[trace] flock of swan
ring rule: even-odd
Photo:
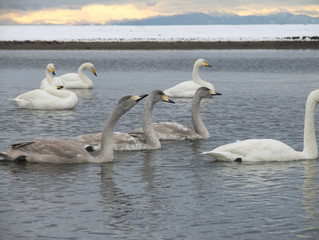
[[[127,96],[122,97],[109,116],[102,132],[78,136],[69,140],[55,139],[39,139],[32,141],[12,144],[8,150],[0,152],[0,156],[6,160],[22,160],[39,163],[76,163],[99,162],[113,162],[113,150],[126,151],[149,149],[161,149],[161,141],[166,140],[209,139],[210,135],[200,116],[200,102],[204,98],[222,94],[215,92],[214,86],[199,77],[199,67],[211,67],[204,59],[198,59],[195,63],[193,69],[193,80],[183,82],[164,91],[155,90],[148,94]],[[304,127],[304,146],[303,151],[297,151],[282,142],[271,139],[249,139],[224,145],[207,152],[201,153],[211,156],[215,159],[221,161],[249,162],[270,161],[285,161],[315,159],[319,158],[315,132],[315,110],[319,100],[319,89],[310,92],[307,100]],[[96,75],[94,64],[85,63],[79,67],[78,73],[69,73],[53,78],[55,66],[51,63],[46,66],[46,78],[42,80],[40,89],[33,90],[20,95],[13,99],[20,108],[49,110],[60,109],[72,109],[78,101],[76,94],[66,89],[79,88],[93,88],[93,82],[83,71],[87,69]],[[178,98],[182,97],[193,98],[191,114],[193,126],[193,130],[177,122],[152,123],[152,112],[155,104],[160,102],[173,103],[172,97]],[[143,114],[142,128],[134,129],[128,133],[114,132],[115,126],[120,117],[144,98],[146,98]],[[99,151],[99,156],[93,157],[88,151]]]

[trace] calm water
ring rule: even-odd
[[[226,239],[319,239],[319,161],[305,161],[252,164],[220,163],[200,153],[226,143],[248,138],[273,138],[284,142],[298,150],[302,150],[304,109],[306,99],[311,90],[319,88],[319,51],[279,50],[184,51],[0,51],[0,77],[1,81],[0,96],[0,150],[4,150],[12,143],[43,137],[67,138],[81,134],[101,131],[108,115],[122,95],[148,93],[154,89],[165,89],[182,81],[190,80],[193,63],[199,57],[206,59],[214,68],[200,70],[201,77],[213,83],[217,91],[223,93],[212,101],[203,102],[201,110],[203,119],[211,135],[209,140],[175,142],[163,142],[161,150],[151,151],[115,153],[114,163],[64,165],[0,162],[0,239]],[[54,62],[57,75],[76,71],[78,66],[87,61],[94,62],[98,77],[88,74],[94,81],[94,89],[78,91],[79,103],[73,111],[35,111],[19,109],[11,99],[22,93],[39,87],[44,75],[46,63]],[[153,116],[154,121],[178,121],[191,127],[190,110],[191,101],[175,99],[176,104],[157,103]],[[116,131],[127,131],[140,126],[144,101],[142,101],[120,119]],[[319,131],[319,116],[316,116],[316,127]]]

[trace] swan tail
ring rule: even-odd
[[[3,151],[5,152],[0,152],[0,158],[1,156],[4,160],[13,161],[17,161],[26,160],[26,156],[24,155],[22,155],[10,153],[10,150],[9,152]]]
[[[1,157],[6,160],[10,160],[9,155],[4,151],[5,152],[0,152],[0,157]]]
[[[14,98],[16,99],[12,99],[18,106],[22,107],[26,107],[31,104],[30,103],[30,102],[23,99],[22,99]]]
[[[241,159],[243,158],[239,156],[231,153],[229,152],[224,152],[214,151],[215,150],[211,151],[201,153],[201,154],[206,155],[208,155],[212,157],[217,160],[222,161],[235,161],[235,160],[240,158]]]

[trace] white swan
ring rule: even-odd
[[[208,97],[214,95],[221,95],[220,93],[216,93],[215,91],[210,89],[206,87],[201,87],[196,90],[192,103],[192,121],[195,132],[187,127],[186,126],[176,122],[170,122],[154,123],[153,125],[157,136],[159,140],[176,140],[197,139],[207,139],[211,137],[201,118],[200,113],[200,103],[203,98]],[[129,134],[137,138],[142,139],[144,138],[143,134],[143,130],[141,127],[130,132]]]
[[[54,65],[53,63],[49,63],[46,67],[45,78],[42,80],[41,84],[40,89],[44,89],[44,88],[49,86],[52,82],[52,78],[51,74],[56,75],[54,69]],[[42,82],[44,82],[45,79],[46,83],[47,84],[42,85]]]
[[[203,59],[199,59],[194,63],[192,75],[193,80],[191,81],[186,81],[176,85],[164,91],[165,94],[169,97],[191,98],[193,97],[197,89],[202,86],[206,87],[212,90],[216,90],[212,84],[201,79],[199,75],[199,71],[200,67],[204,66],[205,67],[212,67]]]
[[[94,65],[91,63],[83,63],[78,69],[78,73],[69,73],[59,76],[59,77],[62,81],[67,89],[84,89],[93,88],[93,83],[91,79],[87,77],[87,76],[84,72],[85,68],[91,71],[95,76],[97,76]],[[47,78],[42,80],[40,88],[43,89],[50,84],[50,78],[46,77]]]
[[[224,161],[252,162],[265,161],[288,161],[297,160],[314,159],[318,158],[318,151],[315,133],[315,111],[316,107],[319,102],[319,89],[311,92],[308,97],[306,107],[304,126],[304,147],[302,152],[296,151],[289,146],[279,141],[270,139],[251,139],[224,145],[216,148],[211,151],[202,153],[211,156],[217,160]]]
[[[124,151],[140,150],[149,149],[158,149],[162,147],[157,137],[153,127],[152,117],[152,113],[154,106],[157,102],[162,102],[175,103],[165,95],[161,90],[155,90],[150,93],[148,98],[145,104],[143,115],[143,130],[145,133],[144,137],[145,139],[145,143],[137,139],[126,133],[114,132],[113,144],[114,142],[113,150]],[[83,143],[83,146],[89,151],[98,151],[100,148],[101,140],[101,133],[94,133],[90,134],[78,136],[70,140],[77,141]]]
[[[141,96],[126,96],[121,98],[115,109],[113,110],[104,127],[102,138],[101,150],[100,154],[96,157],[91,156],[83,147],[80,143],[68,140],[50,139],[40,139],[30,142],[20,143],[11,145],[8,151],[0,152],[0,156],[6,160],[25,160],[29,162],[44,163],[76,163],[99,162],[111,162],[113,159],[113,134],[114,128],[119,118],[137,103],[138,101],[147,96],[146,94]]]
[[[33,90],[20,95],[13,99],[20,108],[32,109],[47,110],[62,110],[73,109],[78,102],[78,98],[76,94],[68,90],[63,90],[63,84],[60,79],[54,78],[49,86],[44,89],[45,90],[39,89]]]

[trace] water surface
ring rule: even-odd
[[[121,96],[129,94],[143,94],[155,89],[166,89],[182,81],[190,80],[193,63],[198,58],[203,58],[214,67],[201,69],[200,76],[214,85],[223,95],[202,103],[201,112],[203,120],[211,134],[211,139],[207,140],[175,142],[162,142],[162,150],[134,152],[117,152],[113,163],[64,165],[0,162],[0,239],[7,239],[235,239],[316,239],[319,234],[319,204],[318,200],[319,166],[318,161],[277,162],[253,164],[221,163],[199,153],[233,141],[250,138],[272,138],[285,142],[297,150],[302,150],[304,110],[307,95],[319,86],[319,52],[303,50],[161,51],[29,51],[1,51],[0,60],[0,123],[0,149],[4,150],[12,143],[43,137],[67,138],[81,134],[101,131],[107,117]],[[57,75],[76,71],[79,65],[88,61],[94,63],[98,76],[89,75],[94,81],[94,90],[76,90],[80,100],[73,111],[36,111],[19,109],[11,99],[22,93],[39,87],[40,81],[44,78],[45,66],[50,62],[54,62]],[[191,127],[190,109],[191,101],[175,99],[176,104],[157,103],[153,113],[154,122],[165,121],[177,121]],[[118,121],[116,131],[127,131],[140,126],[144,102],[141,101]],[[316,115],[316,129],[318,130],[319,119]]]

